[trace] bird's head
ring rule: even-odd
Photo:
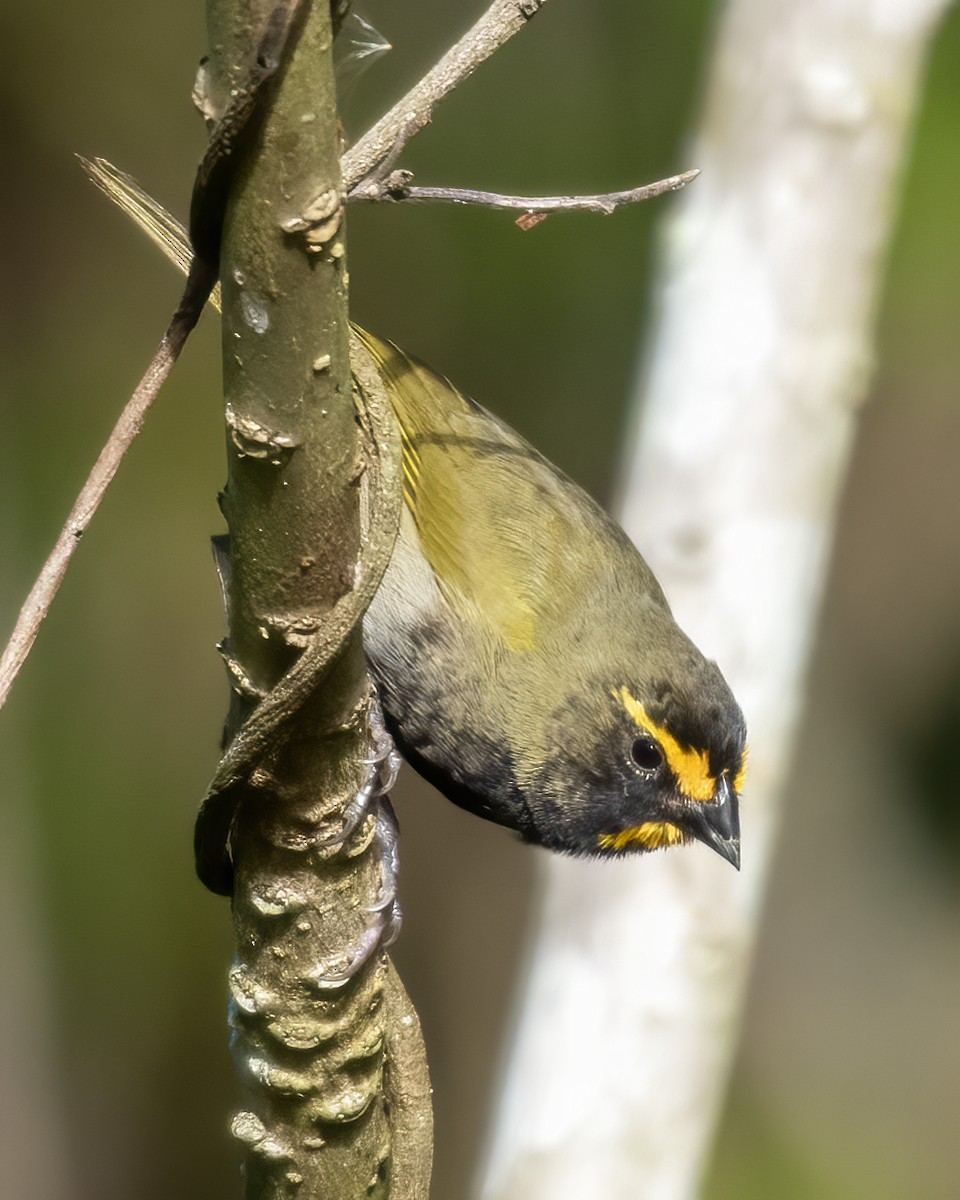
[[[738,869],[740,864],[739,795],[746,767],[745,724],[740,710],[717,667],[698,656],[693,669],[642,681],[607,683],[601,699],[599,682],[564,707],[561,722],[567,733],[550,770],[549,802],[541,814],[534,810],[534,838],[552,848],[585,855],[606,857],[656,850],[696,840],[710,847]]]

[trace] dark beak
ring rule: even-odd
[[[720,778],[713,799],[705,803],[690,804],[685,808],[683,825],[688,832],[716,852],[738,870],[740,869],[740,840],[738,800],[725,773]]]

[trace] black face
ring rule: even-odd
[[[684,673],[698,685],[681,692],[676,684],[654,686],[604,680],[584,685],[549,717],[546,755],[523,755],[523,737],[512,743],[446,724],[397,719],[391,708],[392,694],[385,690],[383,700],[388,723],[404,756],[419,772],[456,804],[519,833],[527,840],[568,854],[605,857],[639,853],[699,839],[736,865],[739,859],[738,792],[742,773],[745,734],[743,718],[717,668],[699,658],[695,672]]]
[[[742,777],[745,735],[742,716],[717,669],[694,699],[683,703],[676,693],[654,688],[646,705],[625,685],[612,691],[598,731],[595,710],[581,699],[566,707],[557,726],[578,734],[557,748],[557,757],[545,772],[543,792],[531,799],[536,829],[531,838],[552,848],[579,854],[604,856],[649,851],[696,839],[705,843],[735,865],[739,864],[738,788]]]
[[[626,724],[617,710],[613,718],[620,726],[622,739],[629,739],[629,756],[636,778],[627,784],[615,826],[601,832],[597,842],[601,853],[623,853],[633,850],[649,851],[695,839],[703,842],[739,867],[739,832],[738,791],[742,783],[745,748],[745,730],[742,714],[715,665],[706,663],[698,674],[696,691],[684,694],[664,683],[649,689],[650,697],[646,705],[625,685],[613,694],[614,706],[627,716]]]

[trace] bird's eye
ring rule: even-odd
[[[663,754],[657,743],[651,737],[641,737],[634,740],[631,749],[631,756],[636,766],[645,771],[653,771],[661,766],[663,759]]]

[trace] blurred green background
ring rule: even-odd
[[[954,9],[935,47],[880,314],[877,368],[845,499],[804,724],[735,1078],[706,1192],[708,1200],[885,1200],[960,1196],[960,623],[960,336],[960,12]],[[192,876],[191,822],[214,761],[227,690],[214,646],[223,622],[206,538],[220,527],[214,497],[223,477],[217,330],[207,317],[93,525],[0,724],[3,777],[0,852],[0,1153],[6,1192],[39,1200],[236,1196],[236,1160],[225,1118],[236,1101],[223,1024],[230,929],[226,902],[205,894]],[[93,6],[4,6],[8,49],[0,87],[3,156],[0,534],[0,625],[8,630],[82,480],[170,314],[180,283],[156,252],[85,183],[72,153],[109,156],[182,216],[204,135],[188,95],[205,40],[200,0],[151,5],[102,0]],[[449,209],[368,208],[350,213],[350,267],[355,318],[417,353],[512,423],[601,499],[611,492],[627,397],[642,340],[656,227],[671,198],[606,218],[567,216],[522,235],[507,216]],[[690,166],[682,144],[694,112],[714,7],[702,0],[640,5],[633,0],[558,1],[443,107],[404,159],[422,181],[526,192],[591,192],[634,185]],[[444,802],[406,773],[396,799],[403,828],[405,929],[395,954],[424,1020],[437,1089],[437,1200],[463,1198],[511,1004],[510,973],[520,957],[535,852]],[[484,6],[430,0],[364,0],[363,11],[397,47],[348,96],[346,124],[354,134],[400,93]]]

